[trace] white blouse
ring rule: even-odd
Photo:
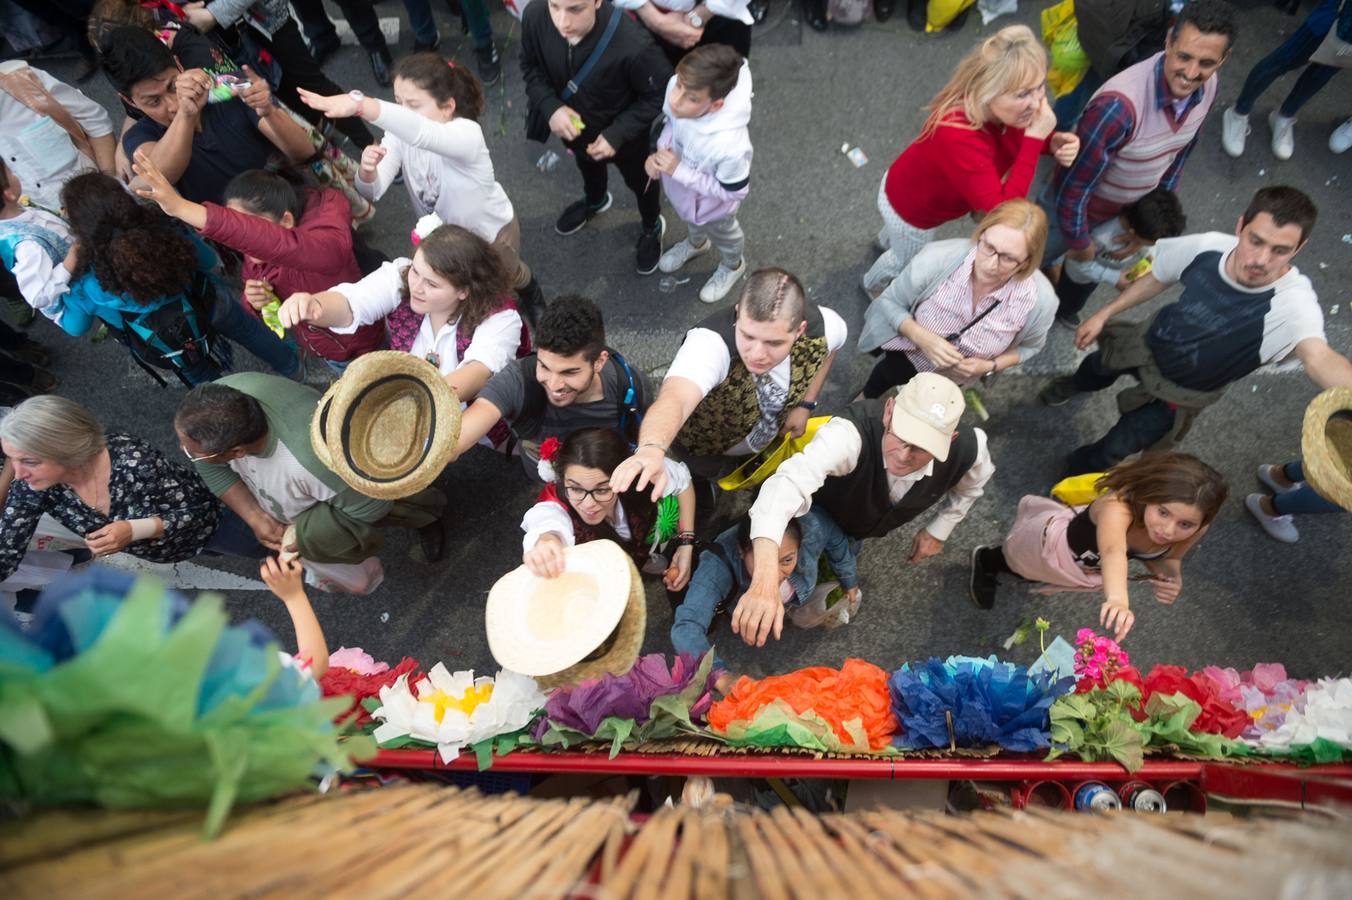
[[[552,501],[539,501],[527,511],[520,525],[524,532],[523,551],[533,549],[544,534],[554,532],[560,536],[564,546],[573,546],[576,542],[572,518],[560,503]],[[691,476],[686,464],[664,458],[664,466],[668,481],[663,497],[680,494],[691,484]],[[630,540],[631,534],[621,501],[617,499],[608,521],[621,539]]]

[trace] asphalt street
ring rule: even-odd
[[[741,213],[751,265],[783,265],[801,276],[816,301],[838,310],[856,330],[866,305],[858,280],[873,258],[878,178],[920,128],[922,107],[969,45],[1016,20],[1037,27],[1038,2],[984,27],[975,14],[958,34],[916,35],[900,21],[820,34],[800,26],[795,5],[774,0],[768,20],[756,29],[751,60],[756,89],[751,129],[756,151],[752,191]],[[1352,516],[1330,515],[1300,519],[1301,542],[1279,545],[1257,527],[1242,506],[1258,464],[1298,458],[1301,414],[1317,389],[1298,371],[1260,372],[1233,386],[1225,400],[1205,413],[1183,446],[1227,475],[1232,495],[1209,534],[1185,562],[1182,596],[1172,608],[1133,592],[1138,621],[1125,645],[1135,662],[1248,667],[1258,661],[1282,661],[1300,678],[1349,670]],[[859,656],[890,668],[928,654],[990,654],[1025,619],[1043,615],[1066,638],[1096,621],[1098,602],[1093,595],[1030,596],[1020,588],[1003,588],[995,610],[982,613],[967,600],[968,558],[974,544],[999,542],[1023,494],[1046,492],[1067,450],[1104,432],[1115,416],[1111,391],[1056,410],[1038,406],[1034,396],[1053,374],[1072,371],[1078,357],[1067,331],[1055,330],[1043,355],[987,392],[992,453],[1000,471],[941,555],[917,566],[907,563],[913,528],[867,544],[860,560],[864,602],[856,621],[832,632],[786,628],[782,639],[763,649],[745,648],[725,627],[714,639],[733,668],[761,675]],[[516,463],[477,448],[452,466],[439,482],[450,497],[447,559],[434,566],[415,561],[408,532],[390,532],[384,586],[372,596],[318,595],[314,601],[331,646],[362,646],[379,658],[417,657],[425,666],[494,669],[484,636],[483,609],[490,584],[520,562],[519,518],[534,498]],[[611,342],[644,369],[660,374],[688,327],[710,312],[695,296],[714,261],[701,259],[689,282],[668,293],[633,271],[638,213],[616,177],[614,207],[577,235],[560,238],[551,227],[561,209],[580,195],[580,179],[567,157],[550,173],[536,169],[543,147],[526,142],[516,22],[501,8],[492,16],[507,75],[491,89],[483,123],[499,176],[523,223],[523,252],[549,295],[580,291],[604,308]],[[1221,74],[1221,98],[1179,187],[1191,230],[1231,231],[1251,192],[1265,184],[1292,184],[1312,194],[1321,208],[1320,222],[1297,262],[1321,295],[1332,345],[1352,352],[1352,235],[1352,152],[1335,157],[1326,146],[1330,130],[1352,113],[1352,76],[1342,75],[1303,109],[1297,129],[1295,158],[1279,163],[1269,150],[1266,117],[1295,80],[1285,76],[1257,105],[1248,153],[1234,161],[1219,147],[1220,108],[1234,99],[1248,69],[1300,22],[1265,5],[1243,9],[1239,44]],[[140,434],[178,457],[169,421],[183,389],[156,387],[112,340],[96,346],[38,325],[33,333],[54,348],[62,392],[91,406],[110,427]],[[389,255],[405,252],[413,217],[402,189],[394,188],[364,232]],[[263,591],[229,591],[232,614],[258,618],[291,640],[284,608]],[[850,343],[832,372],[825,405],[846,401],[861,386],[870,364]],[[340,85],[380,96],[360,48],[347,46],[326,67]],[[650,583],[646,652],[668,652],[671,612],[658,584]],[[445,53],[472,66],[473,50],[444,6],[437,7]],[[398,54],[412,45],[401,4],[384,0],[379,15],[400,19]],[[107,83],[98,75],[85,88],[112,110],[117,106]],[[246,562],[197,560],[210,568],[257,576]],[[1023,663],[1035,658],[1037,638],[1003,655]],[[869,162],[856,168],[842,146],[862,148]],[[683,234],[683,226],[668,213],[668,245]],[[74,61],[47,63],[54,75],[69,77]],[[963,221],[944,228],[941,236],[959,236],[971,226]]]

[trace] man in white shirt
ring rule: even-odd
[[[824,542],[842,533],[854,542],[885,535],[912,520],[941,500],[945,501],[934,519],[916,534],[909,560],[916,563],[940,553],[953,529],[963,520],[995,471],[983,430],[958,426],[965,405],[960,387],[937,373],[919,373],[891,398],[856,402],[821,426],[803,451],[784,462],[764,484],[750,512],[754,560],[751,585],[733,610],[732,627],[748,645],[763,646],[770,634],[780,638],[785,610],[778,589],[777,560],[779,543],[790,518],[807,516],[814,527],[803,529],[805,538],[798,554],[804,560],[815,560],[823,548],[809,545],[806,535],[816,533]],[[802,573],[810,585],[815,577],[815,571]]]
[[[848,330],[842,318],[832,310],[809,304],[799,279],[781,268],[763,268],[751,274],[736,306],[714,314],[689,331],[666,375],[658,395],[644,417],[636,453],[613,472],[611,483],[619,491],[636,482],[639,489],[653,484],[655,497],[660,496],[665,477],[661,463],[669,448],[698,475],[718,478],[786,432],[801,437]]]

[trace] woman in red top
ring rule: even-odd
[[[875,299],[925,244],[932,240],[938,226],[969,213],[980,217],[1004,201],[1027,196],[1041,152],[1050,152],[1062,167],[1072,164],[1080,145],[1074,133],[1054,132],[1055,117],[1045,95],[1046,51],[1028,27],[1019,25],[1001,29],[965,56],[946,85],[925,108],[929,113],[919,137],[892,163],[880,186],[878,201],[884,224],[877,241],[886,249],[865,275],[862,286]]]
[[[209,202],[201,205],[183,198],[148,158],[137,157],[136,170],[149,187],[138,192],[159,204],[165,213],[198,230],[202,236],[243,253],[244,304],[256,317],[267,304],[295,293],[324,291],[337,282],[355,282],[363,277],[353,250],[352,210],[344,194],[333,188],[298,189],[280,175],[260,170],[245,171],[230,181],[223,192],[224,206]],[[303,322],[291,330],[303,348],[340,373],[353,358],[386,345],[386,331],[382,322],[365,326],[348,335]]]

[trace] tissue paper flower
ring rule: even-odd
[[[1220,687],[1220,697],[1243,711],[1250,718],[1240,736],[1244,740],[1252,742],[1281,726],[1288,712],[1298,704],[1308,682],[1288,678],[1284,667],[1277,663],[1256,664],[1250,671],[1241,673],[1232,668],[1206,667],[1203,673]]]
[[[411,232],[410,239],[415,248],[421,241],[427,237],[437,228],[444,224],[440,217],[434,211],[419,218]]]
[[[640,658],[629,672],[619,676],[608,674],[553,692],[545,706],[545,715],[536,724],[532,734],[536,741],[547,746],[570,744],[580,740],[610,740],[613,755],[628,741],[655,740],[697,730],[696,722],[701,720],[712,704],[712,687],[724,670],[714,668],[711,650],[697,664],[690,654],[676,654],[669,667],[663,654],[651,654]]]
[[[1201,712],[1191,727],[1192,731],[1221,734],[1230,739],[1237,738],[1249,723],[1249,717],[1245,712],[1221,697],[1221,686],[1201,671],[1189,676],[1185,667],[1157,665],[1144,678],[1144,699],[1148,701],[1150,696],[1157,693],[1166,696],[1181,694],[1196,702],[1201,708]]]
[[[329,667],[349,669],[360,675],[375,675],[389,671],[389,664],[385,662],[378,662],[369,654],[359,648],[340,647],[337,651],[332,652],[329,657]]]
[[[1045,673],[1030,676],[1027,669],[995,659],[955,656],[944,661],[932,656],[925,664],[903,665],[890,679],[893,712],[902,726],[892,743],[904,749],[946,748],[950,746],[949,720],[951,715],[953,745],[966,747],[996,744],[1009,751],[1026,752],[1050,747],[1048,711],[1057,697],[1070,692],[1076,683],[1073,678],[1054,680]]]
[[[0,760],[0,799],[59,805],[91,803],[112,807],[200,806],[207,809],[205,833],[216,834],[234,802],[248,803],[312,784],[315,774],[327,774],[371,753],[370,739],[356,738],[340,745],[332,719],[344,702],[320,699],[314,683],[280,661],[278,642],[256,621],[230,627],[220,596],[204,592],[192,603],[152,578],[96,567],[54,583],[40,598],[27,632],[10,617],[0,614]]]
[[[787,715],[786,723],[797,715],[799,724],[826,722],[834,736],[846,749],[859,751],[885,748],[896,730],[897,722],[892,712],[886,672],[876,666],[858,659],[848,659],[839,671],[826,667],[814,667],[755,681],[743,675],[725,698],[712,705],[707,718],[711,728],[735,743],[756,743],[762,747],[768,725],[757,718],[762,709],[778,700],[784,705],[770,714],[778,720]],[[775,726],[790,746],[808,746],[796,742],[803,729]],[[749,725],[757,725],[758,741],[746,741],[746,730]]]
[[[1317,748],[1306,753],[1318,762],[1335,761],[1342,755],[1341,751],[1352,751],[1352,678],[1322,679],[1308,685],[1302,695],[1286,713],[1280,725],[1246,742],[1266,752],[1295,753],[1306,747]],[[1317,749],[1320,744],[1326,745],[1326,749]]]
[[[351,698],[349,708],[337,717],[337,721],[350,721],[358,727],[364,727],[371,722],[370,714],[363,702],[369,698],[378,697],[380,689],[394,684],[401,675],[409,675],[416,680],[420,674],[420,667],[415,659],[405,657],[392,669],[384,662],[374,664],[373,668],[379,670],[371,674],[363,674],[334,661],[354,659],[347,655],[331,654],[329,669],[319,681],[325,697],[344,696]],[[370,656],[358,650],[362,657],[370,661]],[[343,649],[340,654],[350,654],[355,651]],[[356,659],[359,664],[365,661]]]
[[[475,678],[472,671],[449,672],[441,662],[411,689],[408,675],[401,675],[393,685],[380,689],[381,706],[371,714],[383,723],[374,730],[375,740],[383,746],[402,738],[436,745],[444,764],[455,760],[463,748],[524,728],[547,701],[534,679],[502,669],[495,678]]]

